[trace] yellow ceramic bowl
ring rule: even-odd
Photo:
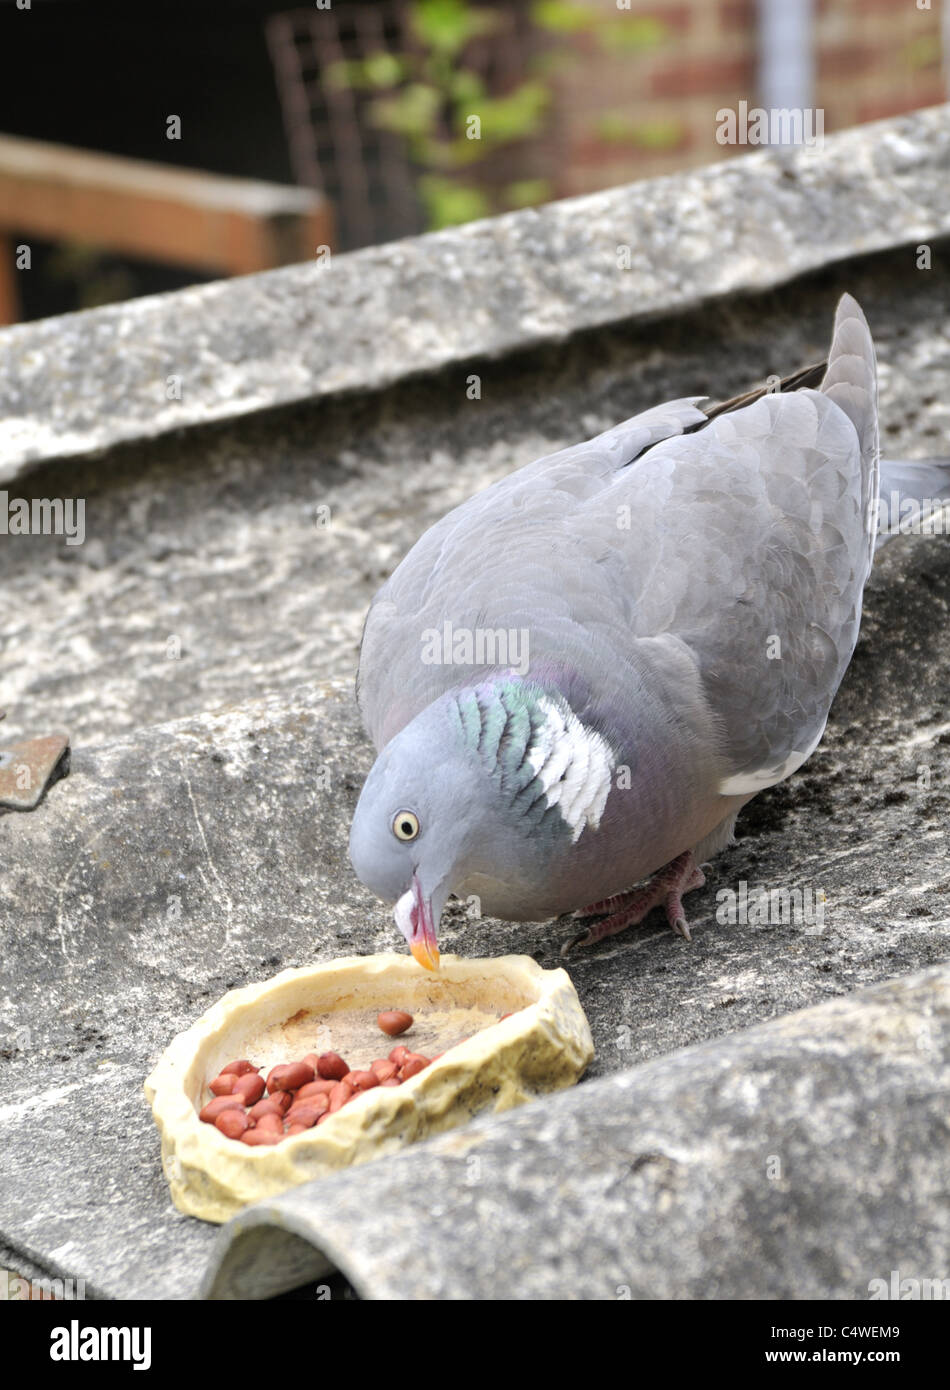
[[[444,955],[439,972],[424,971],[406,954],[343,958],[308,968],[287,970],[265,982],[229,992],[192,1027],[173,1040],[144,1085],[162,1141],[163,1167],[177,1208],[208,1221],[224,1222],[246,1205],[341,1168],[380,1157],[417,1140],[459,1126],[483,1110],[501,1111],[577,1081],[594,1055],[590,1029],[570,979],[563,969],[544,971],[528,956],[470,959]],[[355,1098],[326,1122],[273,1146],[251,1148],[198,1120],[198,1110],[212,1097],[207,1085],[230,1060],[246,1057],[266,1072],[274,1065],[330,1050],[340,1053],[353,1069],[364,1069],[398,1043],[428,1056],[445,1054],[400,1087],[375,1088]],[[400,1008],[414,1014],[414,1026],[398,1039],[385,1036],[375,1023],[378,1011]]]

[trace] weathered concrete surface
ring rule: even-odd
[[[346,686],[325,685],[144,731],[109,745],[77,750],[70,778],[55,785],[37,812],[3,818],[6,868],[0,888],[0,937],[4,974],[0,1021],[0,1233],[47,1274],[85,1278],[90,1291],[112,1296],[194,1297],[211,1233],[171,1208],[140,1083],[166,1042],[227,989],[290,965],[389,946],[397,939],[387,908],[370,900],[346,865],[346,835],[360,780],[370,761]],[[569,964],[599,1050],[591,1075],[603,1074],[946,956],[947,922],[933,885],[946,884],[945,793],[899,797],[921,751],[866,745],[867,729],[856,723],[849,742],[839,735],[816,769],[759,813],[757,833],[725,855],[696,907],[692,947],[651,924]],[[822,886],[828,895],[822,932],[802,926],[717,926],[712,919],[715,889],[744,877],[771,885]],[[474,954],[525,951],[554,966],[565,926],[468,921],[457,908],[441,932],[444,948]],[[856,797],[858,823],[844,824]]]
[[[16,484],[18,495],[85,497],[87,543],[68,548],[59,537],[5,537],[0,545],[3,741],[67,726],[73,735],[73,770],[32,813],[0,816],[0,1257],[31,1273],[86,1278],[90,1293],[191,1298],[198,1290],[214,1233],[171,1209],[140,1083],[166,1042],[230,986],[333,955],[390,947],[398,941],[387,908],[370,900],[345,861],[348,824],[371,753],[359,729],[351,691],[360,623],[371,594],[418,533],[456,501],[515,466],[665,398],[704,390],[719,398],[823,355],[836,296],[848,288],[865,304],[878,344],[885,451],[924,455],[949,451],[948,257],[935,243],[932,272],[918,271],[913,245],[837,266],[781,288],[560,341],[499,360],[450,366],[433,376],[110,450],[103,457],[49,463]],[[907,537],[888,544],[867,592],[863,635],[820,749],[803,771],[743,812],[739,842],[718,860],[707,889],[692,899],[692,947],[651,923],[568,963],[598,1046],[594,1078],[946,959],[950,937],[946,829],[948,812],[950,547],[945,540]],[[741,883],[826,891],[823,928],[715,924],[716,890]],[[457,906],[442,927],[445,948],[470,954],[526,951],[553,965],[566,926],[467,921]],[[185,341],[172,296],[150,352],[169,352]],[[394,338],[387,372],[414,365]],[[466,400],[466,376],[481,373],[482,400]],[[88,315],[90,362],[102,319]],[[98,400],[103,430],[112,397]],[[238,303],[251,284],[231,286]]]
[[[950,1099],[950,967],[944,966],[669,1056],[471,1126],[363,1170],[357,1182],[342,1174],[248,1209],[224,1228],[205,1290],[211,1297],[261,1297],[341,1269],[362,1297],[401,1299],[867,1299],[873,1279],[949,1279],[950,1205],[947,1201],[947,1106]]]
[[[950,232],[950,124],[945,106],[838,133],[817,150],[805,147],[756,152],[699,171],[648,181],[350,254],[326,264],[304,265],[14,328],[0,339],[0,477],[10,477],[31,461],[76,455],[183,427],[352,390],[379,389],[414,372],[436,370],[480,356],[493,357],[620,321],[649,318],[739,290],[769,287],[836,260],[906,242],[928,241]],[[630,250],[629,269],[618,265],[618,246]]]

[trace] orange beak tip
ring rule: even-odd
[[[435,971],[439,969],[440,961],[440,954],[435,944],[431,947],[424,941],[412,942],[410,949],[417,963],[426,970]]]

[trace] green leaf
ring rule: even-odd
[[[515,181],[505,187],[504,194],[506,206],[514,209],[535,206],[551,199],[553,189],[550,181],[542,178]]]
[[[362,62],[341,60],[328,65],[321,71],[321,80],[323,84],[334,90],[343,90],[364,85]]]
[[[452,99],[457,103],[473,103],[484,97],[486,91],[485,84],[480,75],[470,70],[462,68],[451,73],[449,79],[449,89]]]
[[[642,121],[634,121],[623,112],[605,112],[596,122],[594,127],[597,137],[606,143],[631,145],[640,148],[659,150],[674,147],[681,141],[685,128],[682,122],[674,118]]]
[[[406,63],[391,52],[379,51],[366,56],[362,65],[366,80],[369,85],[376,88],[395,87],[406,75]]]
[[[488,198],[483,191],[477,188],[461,185],[434,175],[420,177],[418,186],[430,228],[435,229],[464,223],[489,215],[491,208]]]
[[[667,35],[667,27],[659,20],[651,16],[628,15],[599,25],[595,32],[596,41],[603,51],[638,51],[658,46]]]
[[[477,114],[481,120],[481,137],[483,142],[493,145],[523,138],[536,133],[541,127],[544,115],[551,101],[551,92],[542,82],[528,81],[504,97],[482,99],[473,111],[456,111],[456,127],[464,132],[466,117]]]
[[[600,22],[596,12],[580,5],[569,3],[569,0],[539,0],[531,7],[531,18],[535,25],[550,32],[562,34],[571,34],[591,29]]]
[[[927,67],[940,62],[942,51],[940,38],[936,34],[924,35],[904,46],[903,55],[908,66],[915,68]]]
[[[377,99],[370,104],[370,116],[374,123],[383,128],[411,138],[430,134],[436,127],[442,103],[441,94],[433,87],[420,83],[411,83],[394,96]]]
[[[417,36],[424,45],[442,54],[457,55],[472,37],[490,32],[498,27],[501,17],[489,10],[471,8],[462,0],[415,0],[410,12],[412,26]]]

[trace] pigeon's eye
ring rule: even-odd
[[[392,829],[397,838],[405,842],[414,840],[418,834],[420,828],[418,819],[412,811],[402,810],[395,815],[392,825]]]

